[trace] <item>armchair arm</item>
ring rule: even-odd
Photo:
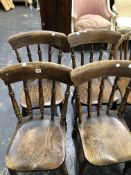
[[[112,6],[113,11],[117,16],[118,14],[118,12],[115,6],[115,5]]]

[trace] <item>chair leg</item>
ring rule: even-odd
[[[22,116],[24,117],[28,116],[27,108],[22,107]]]
[[[64,162],[61,168],[62,170],[62,175],[68,175],[68,171],[66,165],[66,163]]]
[[[80,172],[77,174],[82,175],[86,174],[85,171],[86,165],[86,161],[84,161],[81,165],[79,171]]]
[[[10,175],[17,175],[17,172],[13,170],[9,169],[8,170]]]
[[[127,173],[129,169],[130,167],[131,169],[131,161],[127,161],[129,162],[125,162],[125,168],[123,170],[123,175],[127,175]]]

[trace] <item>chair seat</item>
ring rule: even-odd
[[[111,24],[108,20],[103,17],[99,15],[95,15],[87,14],[89,15],[84,15],[78,18],[75,23],[74,30],[77,31],[81,31],[91,29],[109,29],[110,31],[111,27]]]
[[[35,81],[31,81],[29,82],[29,86],[28,86],[30,90],[29,91],[32,104],[32,108],[36,108],[39,107],[39,95],[38,86],[38,82],[36,79]],[[52,81],[48,80],[42,80],[43,88],[44,102],[44,106],[50,106],[51,104],[51,99]],[[64,97],[62,93],[61,86],[59,82],[56,82],[56,105],[60,104],[63,100]],[[22,107],[27,108],[24,92],[25,91],[22,91],[21,96],[20,103]]]
[[[129,130],[126,126],[124,119],[121,119],[114,116],[108,116],[105,114],[101,114],[103,115],[97,117],[95,112],[92,117],[85,120],[84,119],[80,125],[78,122],[78,126],[82,142],[85,158],[91,163],[98,166],[108,165],[111,164],[130,160],[131,158],[131,135]],[[87,114],[83,114],[83,118],[86,118]]]
[[[98,102],[98,97],[100,89],[100,87],[101,79],[95,79],[93,80],[92,81],[92,104],[97,104]],[[80,98],[80,102],[85,105],[87,104],[87,96],[88,82],[85,83],[80,85],[79,86],[79,92]],[[109,80],[110,79],[105,79],[105,86],[103,98],[103,103],[108,103],[112,88],[112,86]],[[120,96],[120,94],[118,93],[116,93],[114,98],[114,102],[118,100]]]
[[[130,79],[128,78],[127,78],[124,77],[120,78],[118,82],[118,86],[122,95],[122,97],[123,97],[125,93],[126,87],[129,83]],[[129,104],[131,104],[131,92],[128,97],[127,102]]]
[[[63,130],[61,129],[57,121],[50,122],[52,121],[45,119],[43,120],[36,120],[30,121],[21,126],[18,130],[7,152],[6,157],[6,166],[11,169],[19,171],[44,170],[49,170],[58,168],[64,162],[65,156],[65,151],[64,140],[65,138]]]
[[[131,29],[131,17],[120,17],[116,18],[116,24],[117,22],[116,29],[116,30],[120,31],[122,33],[126,33],[130,31]]]

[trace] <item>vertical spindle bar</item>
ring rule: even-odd
[[[109,99],[107,110],[107,114],[110,115],[110,111],[112,107],[115,94],[116,90],[118,89],[118,85],[117,84],[119,79],[117,76],[114,81],[114,84],[113,84],[111,93]]]
[[[16,100],[15,95],[12,88],[10,84],[8,84],[8,87],[9,95],[11,99],[13,108],[19,123],[22,123],[22,118],[18,104]]]
[[[75,55],[74,48],[71,48],[71,52],[72,64],[73,69],[77,67],[76,64],[76,59]]]
[[[93,55],[94,53],[93,44],[91,44],[90,55],[90,63],[94,62],[93,61]]]
[[[84,46],[82,44],[81,49],[81,65],[84,65],[84,54],[85,50],[84,52]]]
[[[30,116],[30,119],[33,119],[32,108],[31,101],[28,88],[27,83],[27,81],[23,81],[23,83],[25,95],[26,102],[28,115]]]
[[[126,41],[125,39],[125,43],[124,54],[124,60],[127,60],[128,52],[128,43],[129,39],[128,37]]]
[[[29,46],[25,47],[27,48],[27,53],[29,60],[29,62],[32,62],[32,57],[31,52]]]
[[[127,87],[124,95],[121,102],[118,112],[118,116],[121,117],[122,117],[125,110],[126,105],[129,94],[131,90],[131,79]]]
[[[51,55],[52,57],[51,47],[49,44],[48,51],[48,62],[52,62]]]
[[[38,44],[38,51],[39,61],[42,61],[42,54],[40,46],[40,44]]]
[[[63,50],[59,49],[58,60],[58,64],[61,64],[62,55],[62,51]]]
[[[37,80],[39,81],[39,105],[40,107],[41,119],[45,118],[44,117],[44,100],[43,91],[42,80],[41,79]]]
[[[98,98],[98,102],[97,111],[97,115],[100,115],[100,111],[102,107],[103,101],[104,92],[105,84],[104,86],[105,81],[105,77],[102,77],[100,86],[100,90]]]
[[[92,105],[92,82],[90,79],[88,82],[88,90],[87,88],[88,94],[87,106],[88,110],[88,117],[90,118],[91,117]]]
[[[56,84],[54,80],[52,83],[52,89],[51,102],[51,121],[54,121],[54,117],[56,108]]]
[[[22,63],[22,62],[21,58],[17,49],[15,49],[16,57],[18,62],[21,63]]]
[[[78,87],[75,87],[75,99],[76,113],[76,117],[75,121],[76,119],[75,123],[77,123],[77,117],[78,117],[80,124],[82,121],[82,107],[81,106],[79,92]]]
[[[66,122],[66,115],[67,111],[68,101],[70,93],[70,86],[67,86],[65,94],[65,97],[63,106],[61,116],[61,124],[65,124]]]

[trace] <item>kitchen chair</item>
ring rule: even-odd
[[[114,20],[114,29],[122,33],[123,34],[124,34],[130,31],[131,29],[131,1],[129,0],[124,0],[124,3],[123,0],[115,0],[114,3],[113,7],[112,7],[115,14],[116,12],[116,16],[112,18],[114,18],[113,22]]]
[[[8,89],[14,111],[18,120],[18,122],[10,144],[6,154],[5,162],[8,169],[11,175],[16,175],[20,171],[51,171],[55,170],[60,169],[61,173],[66,175],[68,174],[66,169],[65,160],[65,145],[66,123],[66,114],[69,94],[71,82],[70,77],[71,70],[70,68],[53,63],[48,63],[37,62],[33,63],[22,63],[9,66],[0,69],[0,77],[4,82]],[[15,95],[13,88],[12,89],[14,82],[16,87],[16,82],[20,82],[23,87],[26,98],[27,108],[28,112],[28,116],[23,118],[17,101]],[[31,100],[28,85],[28,81],[31,79],[38,79],[38,85],[39,101],[40,111],[33,115],[32,108]],[[63,107],[60,116],[55,116],[56,104],[56,100],[55,81],[58,81],[67,84],[64,101]],[[44,95],[42,83],[42,78],[52,80],[51,105],[51,114],[46,115],[44,108]]]
[[[24,61],[25,62],[32,62],[33,60],[33,54],[34,56],[34,60],[44,61],[51,62],[55,62],[61,64],[62,55],[62,51],[64,48],[66,44],[67,40],[67,38],[65,34],[49,31],[32,31],[28,32],[20,33],[13,35],[8,40],[10,44],[15,52],[17,60],[20,63]],[[39,102],[38,83],[35,81],[30,81],[29,84],[32,107],[34,109],[39,107]],[[52,83],[48,80],[43,80],[42,85],[43,83],[43,89],[45,101],[44,102],[44,106],[46,107],[50,107],[51,105],[51,93]],[[56,82],[56,87],[55,85],[56,91],[56,103],[57,107],[59,104],[61,110],[63,102],[64,97],[62,92],[61,87],[59,82]],[[22,91],[20,101],[20,103],[22,107],[23,112],[23,116],[27,115],[27,110],[26,100],[24,95],[24,91]],[[52,47],[50,46],[58,47],[57,52],[52,52]],[[47,44],[50,48],[46,48],[45,44]],[[20,55],[21,53],[21,56],[24,52],[23,59]],[[44,53],[42,52],[44,49]],[[48,49],[48,53],[47,55],[47,51]]]
[[[72,66],[74,68],[81,65],[88,64],[95,61],[99,60],[100,61],[104,59],[109,59],[107,60],[115,59],[114,56],[114,51],[117,43],[121,36],[119,32],[112,31],[108,30],[86,30],[88,31],[84,31],[73,33],[68,36],[68,40],[71,48]],[[93,94],[92,98],[92,102],[93,104],[97,104],[98,94],[99,96],[99,90],[100,88],[104,88],[104,90],[103,103],[107,103],[109,99],[109,95],[111,91],[112,86],[111,83],[108,78],[104,78],[105,84],[105,86],[100,86],[101,82],[100,79],[97,79],[93,80],[93,84],[92,93]],[[88,82],[85,82],[79,86],[79,89],[80,101],[82,105],[87,105],[87,95],[91,90],[88,86]],[[105,44],[110,44],[111,49],[110,49],[108,54]],[[119,94],[115,94],[114,102],[116,102],[119,98]],[[71,100],[73,101],[75,97],[75,92]]]
[[[130,60],[131,62],[131,46],[129,42],[131,36],[131,32],[129,32],[127,33],[121,37],[121,39],[119,41],[115,51],[117,61],[118,60]],[[120,90],[122,97],[123,97],[125,93],[126,87],[127,86],[129,82],[129,78],[121,77],[123,78],[119,78],[118,82],[118,86]],[[131,104],[131,94],[129,94],[127,101],[128,104]]]
[[[99,0],[101,1],[95,0],[91,0],[93,1],[87,0],[72,0],[72,17],[71,28],[72,32],[87,30],[92,29],[100,29],[111,30],[112,21],[110,21],[115,19],[112,17],[116,15],[111,11],[110,7],[110,3],[109,0]]]
[[[74,83],[76,90],[76,108],[77,114],[76,129],[77,136],[73,138],[77,141],[76,147],[79,152],[78,158],[80,163],[79,169],[77,172],[82,175],[85,170],[87,164],[89,163],[96,166],[104,166],[114,164],[131,160],[131,136],[130,131],[125,122],[124,117],[124,111],[126,107],[126,103],[129,93],[131,89],[131,72],[130,61],[122,61],[112,60],[108,61],[100,61],[88,64],[72,70],[71,75],[72,82]],[[93,86],[92,79],[101,78],[101,87],[105,85],[104,77],[108,76],[116,76],[112,89],[109,100],[108,104],[104,106],[102,101],[104,92],[103,88],[100,88],[97,107],[96,106],[96,111],[93,111],[92,105],[92,101],[93,95],[90,90]],[[130,78],[130,81],[126,88],[126,91],[119,106],[118,106],[116,110],[111,110],[116,90],[118,77],[122,77],[120,76]],[[88,105],[87,112],[83,113],[82,114],[82,110],[79,95],[78,87],[82,84],[88,81],[89,86],[88,89],[89,89],[88,94],[89,92],[88,99]],[[126,171],[124,168],[124,175]]]

